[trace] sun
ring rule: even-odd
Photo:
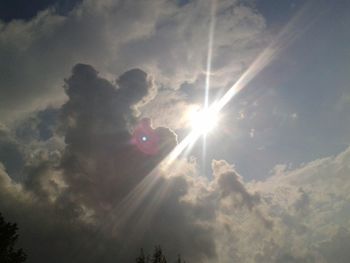
[[[190,123],[193,131],[201,135],[205,135],[212,131],[217,127],[219,120],[218,114],[212,110],[208,109],[198,109],[198,108],[191,111],[190,110],[189,117]]]

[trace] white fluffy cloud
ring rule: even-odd
[[[348,203],[349,197],[350,147],[339,155],[313,161],[295,170],[281,172],[269,178],[264,182],[258,182],[250,184],[250,187],[260,193],[263,200],[264,200],[267,211],[272,217],[278,219],[276,225],[278,229],[272,246],[269,239],[270,252],[264,252],[258,257],[261,258],[264,253],[274,253],[274,255],[269,255],[265,258],[270,258],[282,256],[275,252],[277,247],[289,253],[290,257],[294,257],[293,262],[345,262],[344,259],[350,244],[346,242],[339,247],[339,238],[347,240],[350,220],[349,207]],[[329,255],[338,255],[335,258]],[[340,230],[344,234],[339,234]]]

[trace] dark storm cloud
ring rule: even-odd
[[[1,184],[4,188],[1,209],[11,218],[15,218],[21,225],[22,245],[28,248],[29,262],[40,262],[40,255],[43,248],[55,258],[52,262],[87,262],[100,262],[101,258],[106,262],[115,262],[115,260],[132,261],[139,248],[144,247],[150,249],[157,244],[164,244],[164,248],[173,256],[180,252],[189,259],[197,260],[203,258],[215,256],[215,247],[212,237],[212,228],[195,224],[196,216],[191,212],[192,204],[179,202],[180,198],[188,193],[189,184],[185,177],[162,178],[162,174],[156,175],[155,186],[151,187],[151,192],[143,197],[141,207],[131,213],[128,210],[133,208],[134,204],[124,210],[119,208],[119,204],[176,145],[176,135],[166,127],[158,127],[153,130],[160,140],[158,155],[148,155],[142,152],[131,142],[132,128],[137,122],[134,106],[146,97],[153,87],[149,76],[140,69],[129,70],[117,78],[116,85],[99,76],[98,72],[91,66],[79,63],[72,69],[72,74],[66,81],[65,89],[69,100],[58,110],[49,110],[39,112],[17,131],[21,140],[41,140],[40,132],[44,122],[49,128],[54,123],[59,123],[55,126],[64,136],[66,145],[61,159],[52,159],[45,155],[39,156],[26,167],[26,179],[21,188],[10,180],[4,170],[1,177],[7,184]],[[31,237],[30,231],[36,231],[38,241],[34,244],[28,242]],[[118,229],[114,227],[122,218],[126,219]],[[167,228],[172,224],[172,232]],[[114,251],[113,247],[119,247],[118,251]],[[39,230],[44,226],[47,230]],[[96,247],[101,247],[97,252]]]
[[[136,103],[146,96],[151,84],[149,80],[147,80],[147,74],[139,69],[134,69],[129,71],[128,71],[119,77],[117,81],[118,86],[119,96],[122,96],[124,101],[129,105],[132,105]]]
[[[155,166],[176,144],[176,139],[171,131],[165,128],[155,130],[161,137],[163,148],[159,151],[163,155],[147,156],[131,143],[131,131],[127,128],[136,124],[132,107],[149,93],[152,87],[146,73],[138,69],[128,71],[119,77],[115,86],[106,80],[99,77],[97,71],[90,66],[79,64],[73,68],[72,76],[66,82],[66,92],[69,98],[68,102],[62,106],[62,119],[66,130],[65,139],[67,144],[62,161],[62,167],[65,172],[66,179],[70,186],[70,191],[75,195],[82,195],[87,203],[96,202],[96,205],[101,207],[110,205],[118,200],[127,193],[152,170]],[[100,179],[103,174],[103,180]]]
[[[69,100],[62,108],[63,118],[66,128],[66,147],[61,166],[63,170],[65,181],[69,186],[67,194],[94,211],[96,218],[101,218],[101,222],[110,224],[121,219],[113,217],[114,207],[144,179],[148,174],[174,147],[176,143],[175,134],[165,127],[159,127],[154,130],[160,141],[160,150],[156,156],[143,153],[131,142],[130,125],[135,123],[132,107],[146,96],[152,88],[151,83],[146,73],[138,69],[127,71],[118,78],[115,86],[98,76],[97,72],[90,66],[81,64],[74,67],[72,75],[66,82],[66,90]],[[156,243],[162,243],[171,254],[176,255],[175,247],[179,247],[183,255],[189,258],[199,258],[206,255],[213,256],[215,251],[210,230],[193,224],[195,217],[190,211],[190,205],[179,203],[179,199],[186,193],[188,188],[186,180],[179,178],[177,179],[157,179],[157,185],[152,187],[150,196],[146,197],[139,209],[123,223],[122,228],[115,233],[119,238],[126,235],[130,247],[137,249],[136,243],[140,247],[145,246],[149,249]],[[144,213],[154,202],[159,203],[157,209],[154,214],[145,217]],[[130,250],[120,252],[120,257],[129,257]],[[157,198],[161,200],[153,200],[165,188],[167,193]],[[190,236],[185,235],[189,230],[193,234]],[[173,232],[166,227],[172,225]],[[196,252],[192,253],[190,247]],[[106,216],[111,213],[110,217]]]

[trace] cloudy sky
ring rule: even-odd
[[[293,262],[346,263],[350,257],[350,52],[350,2],[346,0],[285,0],[154,0],[134,1],[112,0],[56,0],[26,1],[0,1],[0,211],[6,219],[19,223],[20,245],[28,255],[28,262],[134,262],[141,248],[150,252],[159,243],[172,260],[180,253],[187,262],[219,263],[240,262]]]

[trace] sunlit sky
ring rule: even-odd
[[[306,162],[338,153],[344,150],[348,145],[350,131],[349,120],[349,73],[350,64],[349,56],[350,48],[348,43],[350,35],[347,29],[349,22],[347,6],[345,2],[333,3],[320,2],[314,5],[306,11],[305,1],[258,1],[254,5],[266,20],[267,28],[273,35],[287,27],[294,16],[296,23],[296,32],[287,30],[287,34],[296,34],[296,39],[287,44],[266,68],[259,74],[223,109],[221,127],[207,139],[208,147],[207,156],[209,160],[215,158],[222,158],[236,165],[236,169],[247,179],[262,179],[267,177],[274,166],[278,164],[285,165],[290,168],[295,168]],[[204,96],[204,91],[197,87],[200,91],[196,95],[197,100]],[[199,145],[195,156],[199,157],[203,147]],[[219,98],[225,92],[220,89],[220,95],[212,97],[213,101]],[[205,169],[211,169],[209,164]],[[306,33],[303,27],[307,27]],[[254,159],[254,165],[250,164]]]
[[[28,262],[47,262],[47,255],[54,255],[54,262],[133,262],[141,248],[150,251],[159,243],[172,258],[179,253],[189,262],[220,263],[236,262],[269,263],[293,262],[344,263],[350,256],[350,170],[350,2],[345,0],[216,0],[156,0],[134,1],[112,0],[56,0],[26,1],[0,1],[0,211],[6,218],[19,224],[19,244],[28,253]]]

